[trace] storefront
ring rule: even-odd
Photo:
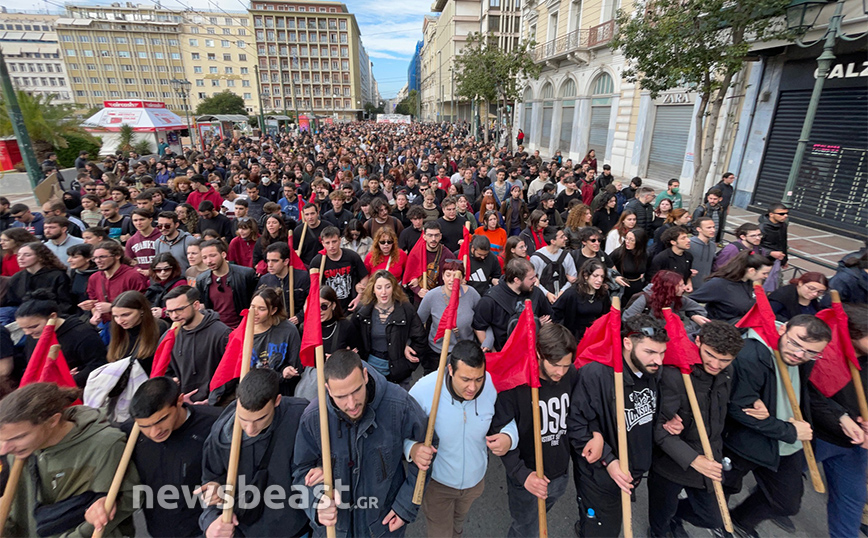
[[[804,158],[793,192],[791,207],[791,217],[834,230],[843,230],[864,235],[868,220],[868,123],[868,66],[864,52],[839,56],[826,79]],[[764,210],[769,204],[781,201],[814,85],[817,65],[815,58],[787,62],[783,68],[778,99],[756,185],[752,205]]]
[[[680,178],[685,159],[694,110],[694,95],[688,92],[681,91],[662,94],[656,99],[654,108],[655,114],[647,166],[647,177],[664,181],[674,178]]]

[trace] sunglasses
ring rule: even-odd
[[[381,245],[392,245],[394,242],[391,240],[382,240],[378,242],[380,246]]]
[[[592,238],[587,240],[587,241],[593,243],[599,243],[600,241],[600,239],[598,238]]]
[[[332,305],[331,303],[321,303],[320,306],[321,311],[326,311],[333,306]]]
[[[216,277],[215,281],[218,287],[218,291],[221,293],[225,293],[225,289],[223,286],[223,282],[222,277]]]
[[[154,271],[156,273],[171,272],[173,268],[169,267],[158,267],[160,268],[155,268]]]
[[[158,224],[156,227],[159,229],[171,229],[173,225],[174,224]]]
[[[789,213],[787,212],[776,212],[773,214],[780,216],[788,216]]]

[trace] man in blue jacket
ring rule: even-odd
[[[320,440],[318,399],[314,399],[304,411],[296,438],[293,465],[293,482],[307,491],[307,498],[315,500],[306,509],[316,536],[325,536],[325,526],[336,526],[337,537],[372,536],[404,536],[406,524],[415,521],[419,507],[411,502],[419,469],[414,463],[408,464],[406,473],[403,461],[404,440],[423,442],[428,419],[418,404],[408,393],[365,364],[354,351],[341,350],[333,353],[325,364],[323,373],[328,394],[327,408],[335,493],[335,503],[325,497],[317,499],[318,489],[314,487],[322,480],[322,450]]]
[[[440,395],[435,427],[439,442],[430,481],[426,487],[422,503],[422,509],[426,517],[428,537],[462,537],[464,523],[471,506],[484,490],[489,450],[499,457],[518,446],[518,434],[513,420],[498,433],[487,435],[494,413],[497,394],[490,376],[486,371],[485,355],[480,345],[474,341],[466,340],[457,343],[451,351]],[[428,415],[431,411],[438,372],[432,372],[421,379],[410,389],[410,394]],[[421,444],[409,440],[404,442],[405,455],[424,470],[431,464]]]

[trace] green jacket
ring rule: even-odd
[[[125,435],[119,430],[111,426],[100,411],[84,406],[73,406],[64,411],[64,418],[74,423],[73,427],[58,445],[34,452],[29,459],[37,461],[40,482],[38,491],[40,502],[44,505],[51,504],[88,491],[107,492],[121,458],[126,441]],[[15,493],[13,506],[3,536],[28,537],[37,536],[33,512],[36,498],[33,475],[26,465]],[[140,482],[135,466],[131,463],[121,486],[115,518],[107,526],[104,536],[135,536],[133,524],[133,487]],[[58,536],[67,537],[91,537],[94,527],[83,520],[78,526]]]

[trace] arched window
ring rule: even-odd
[[[524,115],[522,124],[526,142],[530,140],[531,132],[532,108],[533,92],[532,88],[529,86],[525,89],[522,100],[524,105],[523,113]]]
[[[554,90],[553,85],[548,81],[543,87],[542,91],[543,107],[543,116],[541,137],[540,148],[549,148],[551,144],[551,134],[554,105]]]
[[[614,92],[614,84],[611,76],[606,73],[602,73],[597,76],[592,85],[591,113],[590,130],[588,140],[589,144],[588,149],[595,149],[598,162],[608,158],[608,138],[612,99]]]
[[[559,150],[564,154],[569,153],[572,141],[573,121],[575,108],[576,84],[572,78],[567,78],[565,82],[561,85],[559,92],[559,96],[562,100],[562,117],[557,150]]]

